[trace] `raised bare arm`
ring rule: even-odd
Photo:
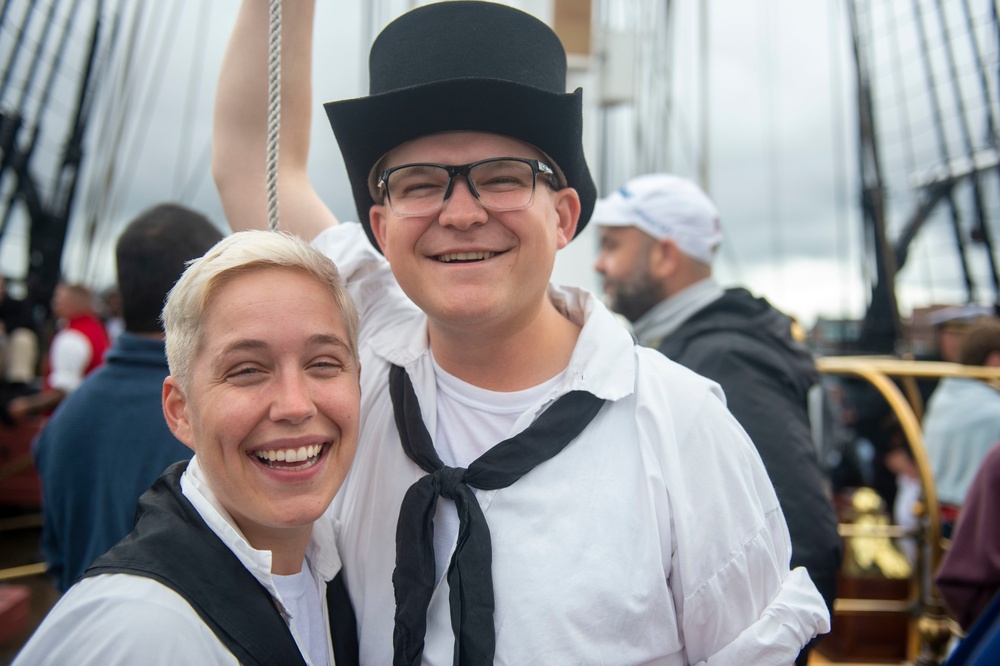
[[[266,0],[243,0],[222,64],[216,95],[213,137],[213,174],[227,219],[233,231],[267,228],[266,151],[268,131],[268,84],[269,4]],[[319,197],[308,177],[307,168],[312,110],[312,41],[314,0],[296,0],[282,3],[281,76],[281,114],[278,187],[280,228],[310,240],[327,227],[337,223],[336,217]]]

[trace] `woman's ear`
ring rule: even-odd
[[[168,376],[163,382],[162,395],[162,405],[165,418],[169,428],[176,438],[195,452],[195,449],[190,421],[187,410],[187,401],[176,379],[172,376]]]

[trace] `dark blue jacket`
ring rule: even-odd
[[[64,592],[80,577],[87,567],[132,530],[138,498],[171,463],[191,458],[193,452],[176,439],[166,425],[161,406],[162,381],[169,374],[163,342],[123,332],[106,356],[104,365],[95,371],[59,405],[32,447],[42,486],[43,536],[41,549],[57,587]]]

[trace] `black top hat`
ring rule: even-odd
[[[500,134],[528,142],[550,156],[566,178],[567,185],[578,190],[582,206],[577,235],[590,219],[596,198],[596,188],[586,163],[582,143],[582,90],[565,93],[566,55],[559,38],[547,25],[525,12],[495,3],[476,0],[456,0],[422,6],[398,17],[379,34],[372,46],[369,59],[370,89],[368,97],[332,102],[324,106],[342,152],[361,223],[373,245],[377,245],[369,225],[369,209],[374,203],[369,188],[369,175],[379,158],[406,141],[437,132],[467,130]]]

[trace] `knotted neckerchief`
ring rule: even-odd
[[[429,474],[415,482],[405,494],[399,514],[396,542],[396,567],[393,575],[396,603],[394,638],[394,666],[418,666],[423,652],[427,612],[435,584],[436,566],[433,539],[433,520],[438,496],[454,500],[460,521],[457,546],[447,571],[452,628],[455,636],[454,663],[464,666],[485,666],[493,664],[495,645],[492,551],[489,526],[472,489],[493,490],[508,487],[539,464],[555,456],[587,427],[606,401],[585,391],[572,391],[560,397],[524,431],[496,445],[465,468],[446,467],[434,450],[433,442],[422,419],[419,404],[410,379],[402,367],[390,366],[390,393],[397,427],[405,454]]]

